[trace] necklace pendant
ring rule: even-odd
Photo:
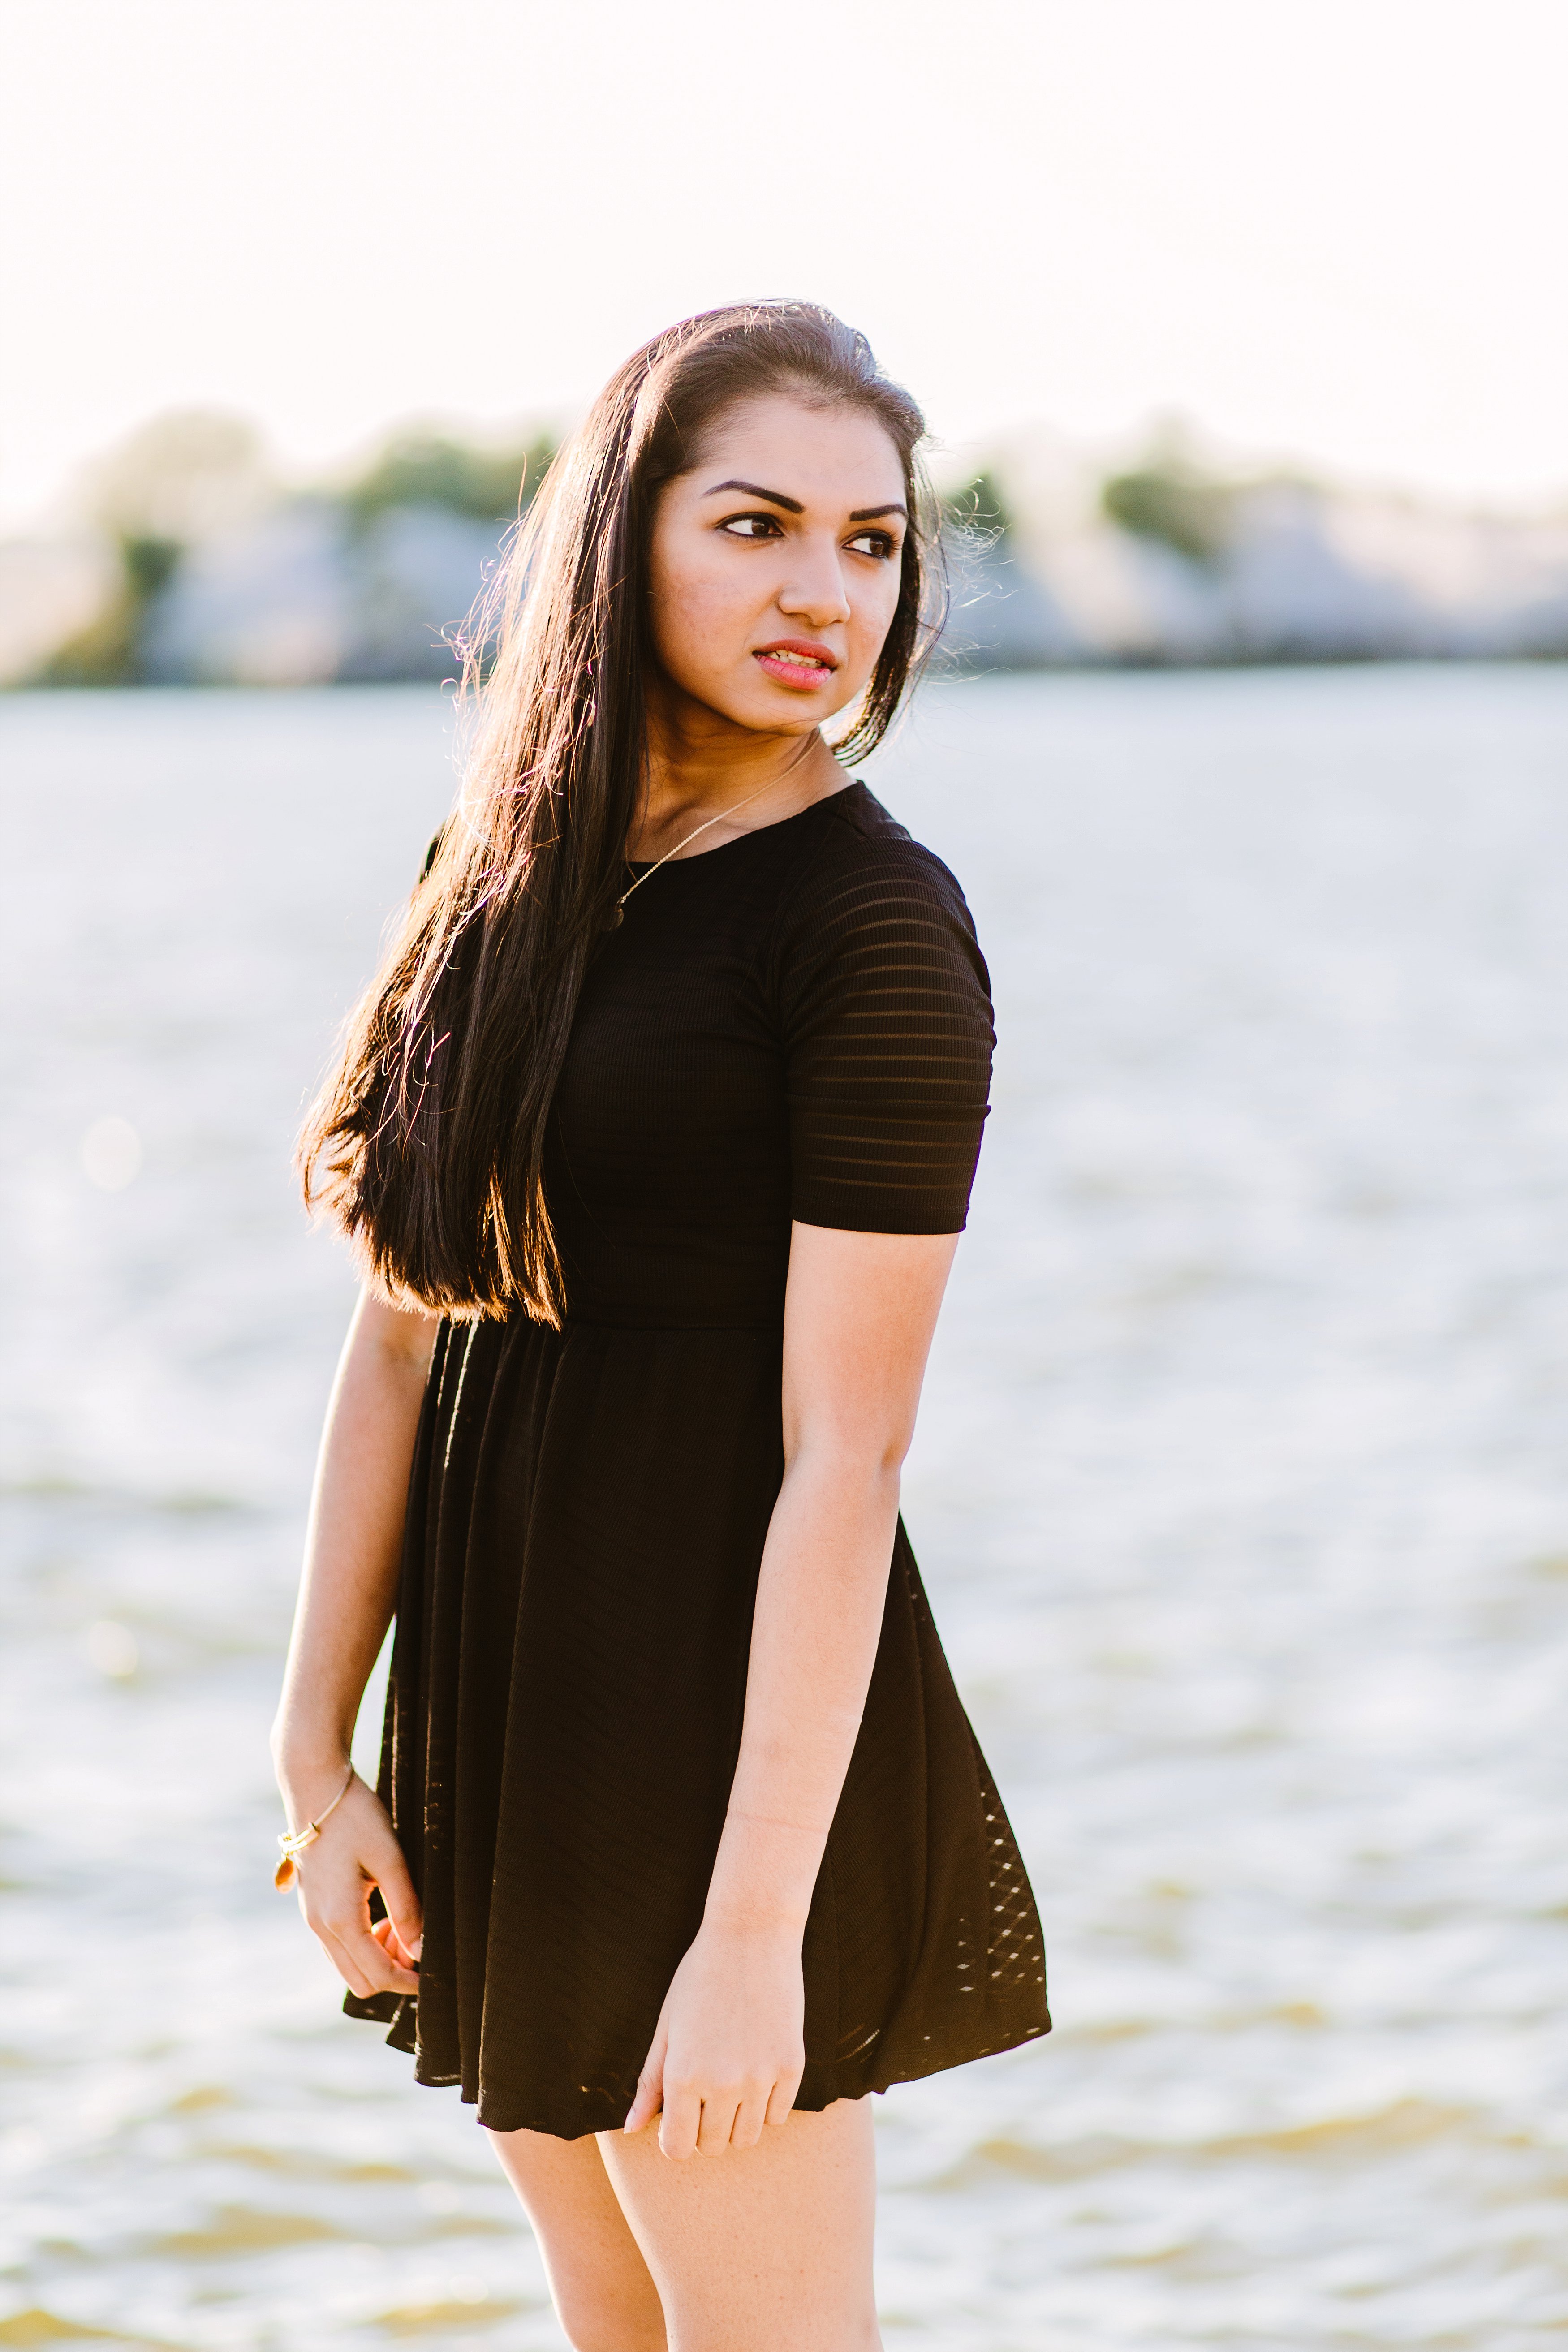
[[[604,926],[604,929],[607,932],[613,931],[620,928],[624,920],[624,901],[617,900]]]

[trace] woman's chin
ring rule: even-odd
[[[674,690],[664,715],[685,730],[710,733],[714,728],[732,728],[751,734],[805,737],[837,717],[856,698],[836,681],[833,688],[801,689],[785,687],[763,676],[749,676],[738,680],[726,677],[713,681],[667,679],[664,691]]]
[[[822,688],[806,689],[786,687],[764,678],[748,692],[735,695],[730,706],[738,722],[756,731],[805,735],[836,718],[850,698],[841,691]]]

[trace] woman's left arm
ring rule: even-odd
[[[765,2123],[786,2120],[804,2069],[801,1937],[854,1745],[879,1637],[899,1505],[900,1470],[911,1438],[925,1363],[958,1235],[862,1233],[795,1223],[793,1230],[784,1322],[783,1412],[785,1470],[761,1562],[740,1755],[700,1930],[673,1979],[625,2129],[639,2130],[662,2110],[660,2147],[670,2157],[755,2145]]]

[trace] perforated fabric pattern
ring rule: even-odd
[[[987,1985],[1014,1994],[1037,1987],[1043,2002],[1046,1984],[1045,1957],[1038,1918],[1019,1848],[977,1742],[975,1755],[987,1840],[987,1890],[989,1898],[980,1956]]]

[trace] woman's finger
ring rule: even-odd
[[[313,1927],[312,1931],[330,1962],[353,1993],[359,1999],[370,1999],[375,1989],[355,1965],[351,1954],[338,1938],[323,1927]]]
[[[405,1957],[411,1961],[419,1959],[422,1942],[422,1909],[401,1849],[394,1838],[386,1840],[386,1851],[376,1851],[374,1875],[386,1911]]]
[[[639,2077],[637,2094],[623,2127],[625,2133],[631,2134],[645,2128],[660,2112],[663,2103],[663,2077],[668,2038],[661,2022]]]
[[[729,2145],[738,2150],[754,2147],[760,2139],[765,2126],[767,2108],[766,2097],[760,2094],[753,2094],[742,2098],[736,2111],[730,2133]]]
[[[420,1989],[419,1976],[412,1969],[394,1961],[368,1931],[355,1931],[352,1939],[342,1938],[355,1962],[372,1980],[374,1990],[416,1994]]]
[[[786,2123],[792,2112],[801,2079],[800,2073],[775,2080],[767,2101],[764,2120],[767,2125],[777,2126]]]
[[[376,1991],[418,1992],[418,1976],[393,1961],[362,1919],[338,1916],[311,1923],[320,1938],[331,1937],[331,1958],[353,1990],[363,1999]],[[356,1977],[368,1986],[368,1992],[355,1980]]]
[[[704,2154],[717,2154],[729,2147],[740,2105],[734,2095],[726,2093],[714,2099],[701,2102],[700,2123],[696,2141],[699,2151]]]
[[[659,2148],[665,2156],[683,2162],[697,2151],[703,2112],[701,2101],[694,2086],[672,2084],[667,2080],[664,2085],[663,2107],[659,2128]]]
[[[389,1919],[383,1918],[373,1923],[370,1932],[395,1965],[409,1969],[415,1969],[417,1956],[407,1950]]]

